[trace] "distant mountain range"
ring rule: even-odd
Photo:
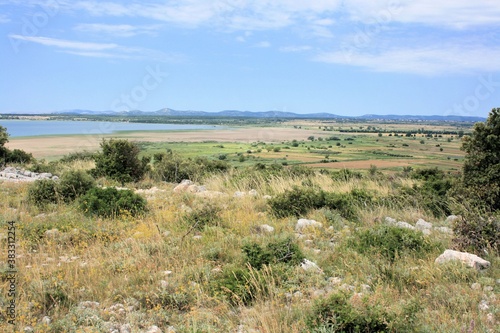
[[[122,116],[164,116],[187,117],[231,117],[254,118],[272,118],[295,119],[356,119],[379,120],[395,120],[418,121],[452,121],[475,122],[484,121],[487,119],[483,117],[452,115],[441,116],[439,115],[384,115],[368,114],[360,116],[344,116],[328,113],[322,113],[300,114],[291,112],[275,111],[268,111],[258,112],[231,110],[226,110],[217,112],[195,111],[188,110],[183,111],[165,108],[155,111],[143,111],[139,110],[125,111],[95,111],[78,109],[55,112],[52,114],[69,115],[99,115]]]

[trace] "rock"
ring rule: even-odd
[[[120,326],[120,328],[119,333],[131,333],[132,331],[130,324],[126,323],[128,324],[124,324]]]
[[[489,310],[489,306],[487,301],[486,300],[482,300],[479,304],[478,306],[479,310],[484,311],[485,311]]]
[[[78,306],[81,308],[99,309],[100,303],[99,302],[89,301],[81,301]]]
[[[237,191],[236,191],[233,196],[235,198],[241,198],[245,196],[246,195],[245,192]]]
[[[47,316],[44,316],[41,321],[42,324],[46,325],[50,325],[51,321],[51,318]]]
[[[451,215],[446,218],[445,223],[450,224],[454,223],[455,221],[459,219],[459,217],[455,215]]]
[[[176,330],[174,326],[168,326],[166,332],[167,333],[176,333]]]
[[[486,292],[491,292],[495,289],[491,286],[484,286],[483,291]]]
[[[264,195],[262,198],[268,200],[273,198],[269,195]]]
[[[200,235],[196,235],[192,237],[194,238],[192,239],[199,240],[203,237]]]
[[[54,176],[53,175],[52,180],[59,180],[59,177],[58,176]]]
[[[25,326],[27,327],[24,327],[23,331],[27,333],[33,333],[34,331],[33,327],[29,326]]]
[[[434,230],[439,231],[439,232],[452,235],[453,234],[453,230],[447,227],[437,227],[435,228],[434,229]]]
[[[338,285],[342,282],[342,278],[338,277],[330,277],[328,280],[329,283],[333,285]]]
[[[470,267],[474,268],[478,270],[486,269],[490,267],[490,262],[485,260],[481,258],[476,255],[464,252],[455,251],[448,249],[443,252],[435,261],[436,264],[441,264],[450,261],[459,261],[465,264]]]
[[[48,238],[53,238],[51,239],[58,237],[60,234],[59,230],[55,228],[53,229],[52,229],[45,231],[44,235]]]
[[[261,232],[271,233],[275,231],[274,227],[270,226],[266,224],[264,224],[257,227],[257,229]]]
[[[161,329],[155,325],[151,326],[150,326],[146,332],[147,333],[162,333]]]
[[[194,185],[189,185],[186,192],[193,193],[205,192],[206,190],[205,186],[199,186],[192,184]]]
[[[427,236],[431,235],[431,229],[425,229],[420,231],[422,232],[422,233]]]
[[[487,322],[491,325],[495,325],[495,315],[492,313],[488,313],[486,318]]]
[[[31,177],[32,173],[31,171],[25,170],[22,174],[27,177]]]
[[[173,191],[177,193],[185,192],[190,187],[188,186],[195,184],[190,180],[189,180],[185,179],[187,180],[182,180],[181,183],[176,186]]]
[[[312,294],[312,298],[315,299],[322,297],[324,297],[326,293],[324,290],[320,289],[316,290],[315,289],[313,293]]]
[[[396,224],[397,222],[397,220],[393,218],[389,217],[385,217],[385,222],[388,224]]]
[[[399,228],[405,228],[413,230],[415,230],[415,227],[408,223],[403,221],[400,221],[396,223],[395,226]]]
[[[361,289],[363,293],[369,293],[371,291],[371,287],[369,285],[365,284],[361,284]]]
[[[302,263],[300,265],[303,270],[308,271],[315,271],[319,273],[323,273],[321,269],[317,266],[317,264],[307,259],[303,259]]]
[[[50,173],[41,173],[40,175],[39,173],[39,178],[42,179],[48,179],[52,178],[52,174]]]
[[[477,283],[473,283],[471,286],[472,289],[475,290],[481,290],[481,284]]]
[[[164,289],[168,287],[168,282],[165,280],[160,280],[160,286]]]
[[[296,227],[295,226],[296,231],[300,231],[304,229],[309,227],[320,228],[322,227],[322,223],[318,222],[314,220],[303,219],[299,219],[297,222]]]
[[[428,230],[432,229],[433,225],[431,223],[424,221],[426,220],[420,219],[416,222],[415,228],[422,231],[427,230]]]
[[[255,189],[251,189],[248,193],[248,195],[255,197],[258,196],[258,193]]]

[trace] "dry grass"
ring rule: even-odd
[[[355,292],[363,292],[370,302],[382,304],[389,309],[399,311],[413,298],[420,306],[416,321],[428,332],[459,332],[473,320],[477,331],[492,332],[497,326],[490,319],[498,320],[500,300],[492,295],[500,291],[496,281],[500,259],[492,255],[492,269],[481,274],[458,265],[436,266],[434,260],[438,252],[434,251],[419,259],[407,257],[392,265],[385,264],[377,255],[361,255],[347,246],[346,240],[359,228],[372,228],[386,216],[413,223],[420,217],[442,225],[442,219],[433,219],[417,207],[409,207],[403,211],[384,207],[372,207],[359,211],[360,221],[328,229],[328,222],[322,212],[314,211],[306,215],[325,224],[323,229],[309,231],[297,241],[307,258],[316,262],[325,274],[304,272],[298,267],[287,270],[276,267],[250,271],[250,281],[255,299],[252,305],[232,305],[224,298],[213,292],[213,282],[220,278],[221,270],[232,265],[245,266],[241,246],[248,241],[264,242],[278,235],[294,235],[295,218],[277,219],[269,214],[264,194],[276,195],[303,183],[305,177],[243,177],[235,171],[228,174],[215,175],[203,182],[209,190],[220,191],[228,195],[215,199],[201,198],[193,194],[172,193],[173,184],[153,184],[161,190],[148,198],[149,213],[141,218],[98,219],[85,217],[72,205],[53,207],[43,213],[25,203],[27,184],[1,183],[0,198],[1,248],[6,249],[6,221],[17,221],[17,254],[16,265],[19,270],[17,287],[17,333],[29,325],[37,332],[108,332],[105,322],[119,324],[130,323],[133,332],[142,332],[152,325],[158,325],[165,333],[170,325],[180,332],[235,332],[241,324],[246,331],[267,332],[307,332],[305,320],[315,299],[341,289],[343,284],[352,286]],[[342,182],[318,173],[308,179],[314,185],[327,191],[348,192],[354,189],[363,189],[381,196],[390,194],[394,185],[389,181],[367,178]],[[222,209],[217,225],[190,232],[183,219],[187,209],[199,209],[209,203]],[[451,236],[434,232],[429,239],[446,247],[450,246]],[[255,233],[255,227],[265,223],[276,227],[273,235]],[[257,189],[259,197],[233,198],[233,192]],[[85,310],[77,305],[84,301],[98,301],[98,308]],[[87,169],[93,166],[89,163],[74,163],[67,168]],[[489,311],[478,310],[478,305],[485,296],[488,300]],[[4,320],[0,320],[0,330],[5,332],[13,330]],[[57,228],[60,233],[54,237],[46,236],[45,230]],[[394,274],[393,281],[381,273],[381,266]],[[413,181],[406,179],[393,179],[399,184],[411,186]],[[118,303],[125,305],[124,312],[117,313],[112,307]],[[47,327],[41,321],[44,316],[49,316],[53,322]],[[481,283],[481,291],[470,288],[473,282]],[[328,278],[338,278],[342,281],[334,285]],[[2,249],[1,266],[5,265],[5,253]],[[0,285],[4,291],[8,282],[1,280]],[[363,284],[369,285],[372,291],[363,291]],[[354,297],[352,302],[358,306],[363,305]],[[5,307],[1,307],[0,317],[5,315]]]

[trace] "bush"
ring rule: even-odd
[[[409,255],[422,256],[431,251],[433,247],[439,247],[429,242],[420,231],[418,231],[386,225],[381,225],[374,228],[357,232],[349,241],[349,246],[353,248],[360,253],[377,253],[389,260],[394,261],[398,256]]]
[[[57,190],[57,184],[52,180],[45,179],[41,180],[37,180],[29,186],[28,191],[28,202],[38,207],[43,207],[49,204],[53,203],[57,203],[59,198]]]
[[[229,164],[222,160],[212,160],[202,157],[198,157],[193,160],[189,158],[187,159],[183,158],[176,154],[166,154],[159,160],[155,159],[154,170],[156,177],[163,181],[169,182],[178,183],[185,179],[188,179],[194,181],[200,181],[204,176],[215,173],[228,171],[229,167]]]
[[[61,197],[64,201],[69,202],[73,201],[79,197],[83,195],[89,190],[95,186],[95,180],[88,174],[84,171],[69,171],[62,176],[60,181],[57,186],[58,192]]]
[[[241,303],[245,305],[250,305],[254,300],[257,292],[254,284],[251,283],[251,274],[249,270],[240,267],[226,266],[223,270],[221,276],[211,280],[211,285],[212,293],[216,295],[221,295],[229,300],[234,305]]]
[[[129,190],[118,190],[115,188],[108,188],[104,189],[98,188],[93,188],[80,198],[80,209],[90,215],[95,215],[103,217],[114,217],[125,214],[129,214],[132,216],[140,215],[146,211],[146,200],[142,197]]]
[[[76,161],[91,161],[95,159],[97,155],[96,153],[87,151],[83,151],[81,152],[74,152],[66,155],[62,157],[59,161],[63,163],[68,163]]]
[[[290,216],[300,217],[306,213],[311,209],[319,208],[323,206],[324,202],[324,191],[317,191],[311,188],[303,188],[295,187],[291,190],[277,195],[271,199],[270,199],[268,203],[271,211],[275,216],[280,218]]]
[[[32,162],[34,159],[33,155],[22,150],[17,149],[13,149],[15,150],[9,151],[7,153],[6,163],[18,163],[23,164]]]
[[[102,152],[95,157],[96,166],[93,172],[99,176],[105,176],[122,183],[133,181],[138,181],[142,179],[147,168],[147,160],[140,161],[138,157],[140,150],[137,144],[124,140],[111,139],[108,141],[104,140],[101,144]]]
[[[305,258],[297,243],[292,238],[288,237],[283,239],[278,239],[267,244],[266,248],[262,248],[258,243],[253,243],[245,244],[242,249],[246,256],[249,264],[256,269],[260,269],[265,265],[283,263],[291,265],[297,265]]]
[[[364,309],[358,309],[353,307],[349,302],[347,295],[339,293],[337,293],[318,301],[313,305],[312,313],[307,316],[306,323],[307,327],[312,331],[321,332],[347,332],[351,333],[360,332],[389,332],[388,321],[395,319],[376,306],[366,305]]]
[[[211,204],[207,204],[200,209],[194,210],[183,217],[184,222],[188,224],[191,228],[199,230],[203,230],[207,226],[220,226],[221,223],[219,214],[220,212],[220,208],[216,206]]]
[[[477,213],[469,213],[458,219],[453,226],[455,237],[453,241],[456,248],[463,251],[473,252],[481,255],[492,250],[498,254],[500,253],[500,217],[489,214],[482,215],[476,212]]]

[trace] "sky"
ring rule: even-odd
[[[322,112],[349,116],[377,114],[487,116],[491,108],[500,107],[500,3],[496,0],[380,0],[311,0],[307,1],[277,0],[157,0],[136,1],[46,0],[0,0],[0,113],[47,112],[75,109],[125,111],[135,110],[152,111],[165,108],[214,112],[224,110],[259,111],[284,111],[304,114]]]

